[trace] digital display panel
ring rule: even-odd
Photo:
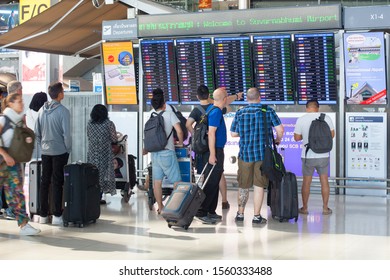
[[[141,40],[141,53],[144,78],[144,93],[147,103],[150,103],[153,89],[157,88],[161,88],[164,92],[166,103],[178,104],[178,87],[176,67],[176,60],[173,40]]]
[[[235,104],[246,103],[245,94],[249,88],[253,87],[253,79],[251,57],[251,42],[249,37],[227,37],[225,38],[215,38],[214,40],[216,77],[216,87],[225,87],[229,95],[230,94],[234,94],[240,92],[244,92],[244,96],[242,100],[233,102]]]
[[[214,69],[211,38],[201,38],[197,39],[180,39],[176,40],[177,61],[178,77],[180,96],[180,100],[182,104],[197,104],[200,102],[197,98],[197,88],[201,85],[206,85],[211,93],[214,91]]]
[[[299,34],[294,35],[295,53],[296,58],[297,78],[298,104],[306,104],[307,101],[311,99],[317,99],[320,104],[337,104],[337,86],[335,60],[335,52],[334,33],[328,34]]]
[[[253,52],[255,76],[255,86],[259,89],[261,97],[261,102],[264,104],[294,104],[294,90],[293,67],[293,60],[291,39],[290,35],[269,35],[265,36],[253,36]]]

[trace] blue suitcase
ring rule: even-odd
[[[179,182],[176,187],[173,191],[170,197],[162,211],[161,216],[167,221],[169,229],[173,226],[181,227],[187,230],[192,223],[193,219],[205,198],[205,194],[204,194],[202,189],[206,184],[215,166],[213,166],[208,176],[204,181],[201,187],[198,184],[202,176],[206,169],[207,165],[206,165],[203,170],[196,183],[184,182]]]

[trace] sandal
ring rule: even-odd
[[[298,212],[301,214],[307,215],[308,214],[308,210],[304,210],[304,208],[302,207],[300,208],[299,208]]]
[[[332,210],[329,208],[325,209],[327,210],[323,210],[322,214],[324,215],[328,215],[332,214]]]

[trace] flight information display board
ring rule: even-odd
[[[211,38],[201,38],[197,39],[176,39],[177,62],[178,76],[180,95],[180,100],[182,104],[197,104],[200,102],[197,98],[197,88],[201,85],[206,85],[211,93],[214,91],[214,68],[212,52],[212,45]]]
[[[295,34],[294,36],[297,76],[298,104],[306,104],[307,101],[313,99],[317,99],[320,104],[337,104],[337,86],[335,60],[335,49],[334,36],[333,32],[328,34]]]
[[[178,87],[176,67],[176,60],[173,40],[141,40],[141,53],[144,76],[144,93],[147,103],[150,103],[153,89],[158,88],[162,89],[164,93],[166,102],[173,104],[178,104],[179,101],[178,96]]]
[[[255,75],[255,86],[259,89],[261,97],[261,102],[264,104],[294,104],[294,90],[293,67],[293,59],[291,39],[291,35],[269,35],[265,36],[253,36],[253,52]]]
[[[224,38],[214,38],[214,47],[216,75],[216,87],[226,87],[228,94],[234,94],[240,92],[244,92],[244,97],[242,100],[233,102],[235,104],[246,103],[245,93],[249,88],[253,87],[253,81],[251,53],[251,41],[249,37],[228,37]]]

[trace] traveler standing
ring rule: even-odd
[[[200,85],[197,90],[197,97],[200,102],[200,106],[204,109],[205,113],[211,104],[212,105],[214,101],[209,96],[209,88],[204,85]],[[204,113],[196,106],[191,112],[187,120],[186,125],[189,132],[193,135],[194,128],[194,124],[198,123],[201,119],[201,118]],[[227,199],[227,187],[226,180],[224,174],[222,174],[221,179],[219,183],[219,189],[221,194],[222,202],[222,209],[229,209],[230,205]],[[199,174],[203,168],[203,162],[201,154],[195,154],[196,167]],[[229,95],[227,98],[226,106],[232,103],[233,101],[241,99],[243,93],[237,93],[239,94]],[[222,109],[223,114],[227,113],[227,107]]]
[[[204,223],[209,224],[215,224],[217,220],[221,220],[222,216],[218,215],[216,212],[218,201],[219,185],[224,169],[224,147],[227,141],[226,128],[222,110],[226,105],[228,96],[225,88],[218,88],[213,92],[214,102],[214,106],[217,109],[210,110],[208,117],[208,141],[209,151],[203,154],[203,166],[208,163],[211,165],[215,165],[213,172],[203,190],[206,196],[206,197],[196,215],[196,217]],[[207,178],[212,166],[210,166],[205,171],[204,178]]]
[[[3,112],[4,116],[0,116],[0,129],[2,146],[0,148],[0,154],[2,158],[0,165],[0,186],[4,186],[5,196],[7,201],[15,216],[17,223],[20,228],[20,235],[35,235],[41,231],[33,227],[28,223],[29,221],[28,215],[26,212],[26,203],[23,188],[23,180],[24,174],[22,164],[15,161],[7,152],[5,148],[10,147],[14,132],[14,125],[11,123],[18,123],[23,122],[23,102],[21,94],[14,93],[7,96],[5,103],[5,108]],[[6,120],[7,116],[11,122],[7,130]]]
[[[54,215],[52,221],[52,225],[59,225],[63,223],[62,216],[63,209],[62,204],[64,176],[63,170],[68,161],[72,141],[71,137],[70,122],[70,113],[68,109],[60,103],[64,96],[64,90],[61,82],[56,82],[49,85],[48,92],[52,100],[45,103],[43,107],[39,110],[38,117],[35,126],[35,134],[42,153],[42,173],[40,195],[41,203],[40,216],[40,223],[47,223],[49,210],[49,188],[51,183],[53,197],[54,209]]]
[[[239,144],[238,167],[238,174],[237,178],[239,186],[238,193],[238,210],[235,219],[236,222],[244,222],[244,213],[247,202],[249,198],[249,190],[253,185],[254,191],[254,216],[252,220],[252,224],[264,224],[268,221],[260,215],[264,194],[264,189],[268,187],[269,181],[267,177],[262,175],[260,169],[264,159],[266,138],[265,129],[265,125],[263,119],[262,106],[260,103],[260,94],[257,88],[250,88],[247,92],[247,97],[248,105],[242,109],[238,110],[232,123],[231,130],[232,137],[240,137]],[[266,114],[266,118],[269,135],[272,135],[272,127],[274,127],[276,134],[276,138],[275,142],[279,144],[283,136],[284,128],[280,120],[273,108],[267,107]]]
[[[157,213],[160,214],[164,206],[162,202],[162,181],[165,175],[169,181],[169,182],[175,185],[177,182],[181,181],[181,174],[175,151],[175,145],[173,137],[173,129],[175,129],[178,137],[178,142],[176,143],[179,147],[183,145],[183,133],[180,126],[180,121],[173,111],[166,111],[166,105],[163,94],[156,94],[154,93],[151,102],[153,108],[152,112],[156,112],[158,114],[164,111],[162,115],[164,122],[164,128],[167,138],[167,143],[164,149],[160,151],[151,152],[152,170],[153,170],[152,175],[154,196],[158,205]],[[155,89],[154,91],[161,91],[161,89]]]
[[[330,190],[328,179],[329,159],[329,153],[316,153],[310,149],[308,150],[307,155],[305,146],[309,141],[309,132],[312,121],[320,116],[319,109],[319,104],[317,100],[309,100],[306,105],[306,114],[299,118],[296,123],[294,133],[294,141],[303,141],[303,146],[301,155],[303,179],[302,186],[302,207],[298,209],[300,214],[308,214],[308,203],[310,192],[310,187],[314,170],[315,168],[320,178],[323,205],[322,215],[330,215],[332,211],[328,206]],[[332,139],[335,135],[335,132],[333,123],[329,116],[325,115],[325,120],[331,131]]]
[[[112,149],[112,143],[117,142],[117,132],[114,124],[108,117],[108,110],[103,104],[96,104],[93,108],[90,114],[91,119],[89,121],[87,125],[88,150],[87,157],[87,162],[96,166],[99,171],[99,182],[101,194],[100,204],[106,204],[106,200],[102,199],[103,194],[108,193],[112,195],[116,195],[116,187],[114,167],[114,161],[113,163],[114,155]]]

